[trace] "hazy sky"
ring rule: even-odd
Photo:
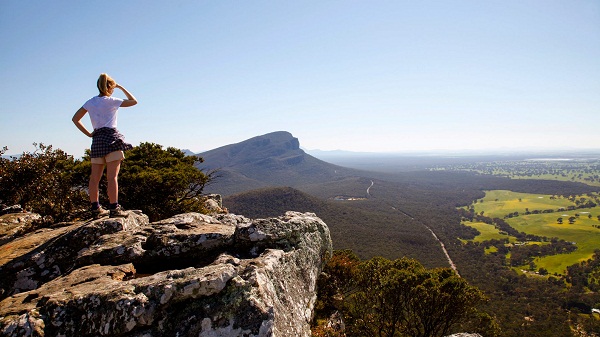
[[[275,131],[290,131],[306,149],[366,151],[403,151],[449,149],[524,148],[600,148],[600,1],[592,0],[365,1],[38,1],[2,0],[0,6],[0,147],[8,145],[10,154],[33,150],[32,142],[51,144],[79,157],[91,142],[71,123],[71,117],[86,100],[97,94],[95,83],[99,73],[107,72],[139,98],[138,106],[120,109],[119,129],[133,145],[146,141],[200,152]],[[87,115],[83,121],[91,128]],[[115,96],[124,97],[117,89]]]

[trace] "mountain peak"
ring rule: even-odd
[[[300,148],[299,147],[299,142],[298,138],[294,137],[290,132],[284,131],[275,131],[277,132],[273,132],[252,138],[249,140],[256,139],[268,139],[276,143],[285,143],[289,142],[297,144],[296,149]]]
[[[254,137],[238,143],[228,145],[199,154],[205,159],[205,164],[211,168],[220,168],[252,164],[256,164],[260,166],[268,165],[272,166],[278,162],[282,164],[293,162],[299,162],[303,160],[305,152],[299,148],[299,140],[290,133],[285,131],[280,131]]]
[[[286,131],[278,131],[255,137],[240,143],[234,145],[249,143],[255,146],[260,147],[279,147],[283,148],[287,150],[299,150],[299,140],[290,133]]]
[[[323,181],[327,181],[346,175],[348,170],[322,161],[307,154],[300,147],[299,140],[290,133],[285,131],[278,131],[254,137],[238,143],[228,145],[199,154],[204,160],[201,167],[211,170],[215,169],[219,170],[219,178],[210,188],[221,195],[228,195],[252,189],[273,186],[296,186]]]

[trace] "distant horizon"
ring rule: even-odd
[[[420,155],[433,156],[438,155],[442,156],[449,155],[534,155],[563,155],[571,152],[575,155],[589,154],[600,155],[600,147],[592,148],[579,148],[573,147],[569,148],[565,147],[561,148],[547,148],[517,147],[511,148],[507,147],[501,148],[487,148],[443,149],[408,149],[401,151],[359,151],[342,149],[326,150],[316,148],[310,149],[303,145],[302,139],[299,139],[300,143],[300,148],[311,155],[334,156],[352,155],[361,156],[399,156]],[[175,147],[183,151],[188,151],[194,154],[199,154],[222,147],[238,143],[261,135],[256,135],[249,138],[222,145],[209,149],[197,151],[189,147]],[[30,149],[26,149],[18,153],[8,150],[1,158],[7,158],[21,155],[24,152],[34,152],[33,141]],[[79,155],[74,154],[52,144],[43,144],[46,145],[53,145],[53,149],[60,149],[77,158],[81,158],[84,154],[84,151]],[[168,145],[159,144],[166,148]],[[136,146],[139,144],[132,144]]]
[[[399,155],[422,154],[454,154],[452,153],[461,154],[461,153],[468,154],[470,153],[475,154],[500,154],[511,153],[522,154],[537,153],[541,154],[548,153],[552,153],[559,154],[571,151],[577,153],[588,152],[600,154],[600,147],[596,148],[557,148],[553,149],[547,148],[501,148],[479,149],[432,149],[416,150],[394,151],[375,151],[369,152],[345,150],[340,149],[334,150],[308,149],[301,146],[302,149],[307,152],[320,153],[340,153],[363,154]]]

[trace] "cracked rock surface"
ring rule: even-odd
[[[281,217],[255,220],[232,214],[205,215],[196,213],[182,214],[150,224],[146,215],[133,213],[123,219],[108,219],[70,223],[31,232],[19,237],[7,237],[0,248],[0,336],[198,336],[205,337],[228,336],[310,336],[310,321],[316,297],[316,281],[325,258],[331,254],[331,241],[328,228],[315,214],[288,212]]]

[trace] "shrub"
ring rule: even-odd
[[[91,166],[88,150],[82,160],[76,160],[61,150],[40,144],[34,144],[36,150],[32,153],[25,152],[17,158],[0,158],[0,201],[6,204],[20,204],[24,209],[44,215],[49,215],[60,221],[86,217],[89,206],[87,190]],[[212,173],[206,174],[193,165],[203,159],[193,156],[186,156],[183,151],[170,147],[165,150],[159,145],[151,143],[143,143],[127,152],[127,158],[122,164],[119,179],[119,201],[128,209],[140,209],[153,221],[187,212],[203,212],[204,199],[201,194],[205,185],[211,181]],[[107,205],[106,192],[106,179],[102,179],[100,189],[101,202]],[[5,146],[0,152],[0,156],[8,150]]]
[[[53,150],[52,146],[34,143],[35,150],[33,153],[25,152],[21,156],[8,159],[4,158],[0,159],[0,200],[4,203],[9,205],[20,204],[24,209],[47,216],[52,216],[55,220],[62,221],[77,217],[86,206],[86,191],[77,181],[81,180],[77,175],[77,168],[82,163],[60,149]],[[0,153],[4,154],[7,150],[5,146]]]
[[[127,158],[122,164],[119,176],[119,201],[127,209],[139,209],[149,216],[151,221],[160,220],[178,214],[188,212],[205,212],[203,206],[204,200],[201,196],[203,190],[212,177],[212,173],[206,174],[193,165],[199,162],[203,162],[201,158],[194,156],[186,156],[184,152],[171,146],[164,150],[161,145],[151,143],[142,143],[126,153]]]

